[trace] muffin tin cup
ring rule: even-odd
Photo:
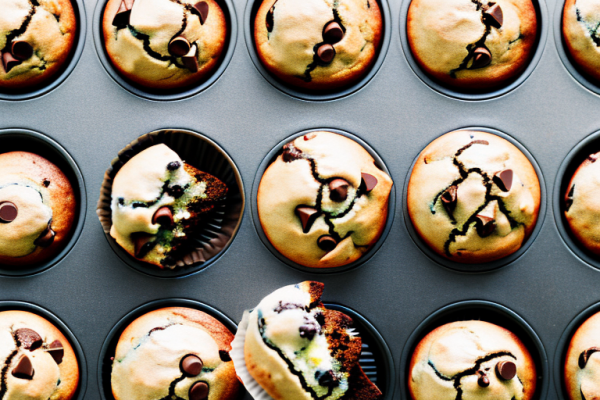
[[[545,182],[540,168],[537,162],[531,153],[521,144],[509,135],[495,129],[484,127],[466,127],[455,129],[451,131],[460,130],[480,131],[490,133],[498,136],[506,140],[518,148],[528,159],[532,165],[537,175],[540,186],[540,205],[536,225],[531,234],[518,250],[512,254],[498,260],[486,263],[472,264],[456,262],[448,259],[440,255],[428,246],[425,241],[421,238],[415,229],[408,213],[408,208],[405,199],[407,198],[408,186],[414,165],[422,151],[416,156],[406,177],[404,185],[403,196],[403,214],[406,227],[413,241],[421,251],[433,261],[442,266],[455,271],[467,273],[482,273],[491,271],[512,264],[526,252],[535,240],[541,229],[545,218],[547,197]]]
[[[305,130],[292,135],[277,144],[266,156],[260,164],[254,179],[252,190],[251,209],[253,222],[257,233],[262,242],[273,255],[286,264],[291,267],[301,271],[317,274],[332,274],[346,272],[356,268],[364,264],[379,250],[390,231],[395,214],[396,201],[395,188],[395,183],[392,187],[389,195],[387,220],[384,228],[378,240],[373,247],[357,260],[344,266],[324,268],[312,268],[301,265],[289,259],[279,252],[270,242],[263,231],[258,214],[257,199],[258,189],[263,175],[269,165],[273,163],[281,152],[284,145],[296,138],[312,132],[324,131],[336,133],[342,135],[355,141],[363,147],[373,158],[378,167],[392,178],[391,174],[381,157],[365,141],[350,133],[334,128],[316,128]]]
[[[419,342],[432,330],[447,323],[458,321],[478,320],[492,323],[500,326],[514,333],[523,343],[530,353],[535,363],[537,370],[537,377],[536,390],[532,400],[546,400],[548,391],[548,378],[549,370],[547,356],[543,345],[538,335],[525,320],[513,311],[502,305],[484,300],[467,300],[448,305],[436,311],[421,322],[409,337],[403,349],[400,363],[401,375],[400,373],[401,394],[403,399],[412,400],[408,385],[410,371],[409,367],[412,355]]]
[[[74,352],[78,362],[79,372],[79,381],[77,389],[72,399],[70,400],[84,400],[87,387],[87,378],[88,374],[87,369],[87,365],[83,350],[76,337],[62,321],[55,315],[46,309],[31,303],[19,301],[0,301],[0,312],[17,310],[30,312],[44,318],[53,324],[68,340]]]
[[[87,203],[84,179],[78,166],[74,160],[64,148],[51,138],[35,131],[15,128],[0,130],[0,153],[15,151],[25,151],[37,154],[47,159],[53,163],[65,174],[72,186],[76,200],[76,209],[70,237],[62,250],[53,257],[45,261],[27,266],[13,266],[0,264],[0,276],[11,277],[21,277],[30,276],[42,273],[60,262],[71,250],[78,240],[83,229],[86,213]]]
[[[376,384],[383,394],[382,400],[389,400],[393,399],[396,375],[391,351],[381,335],[373,325],[364,317],[356,311],[340,304],[324,303],[324,306],[328,309],[339,311],[351,317],[354,322],[353,327],[358,335],[362,340],[362,350],[359,360],[360,366],[371,381]],[[248,392],[255,400],[274,400],[269,395],[248,372],[245,361],[244,350],[245,336],[247,331],[249,319],[249,310],[244,313],[233,342],[230,354],[239,377],[242,381]]]
[[[206,313],[215,318],[234,334],[237,332],[237,325],[229,318],[224,314],[211,306],[195,300],[178,298],[171,298],[167,299],[155,300],[138,307],[128,313],[117,322],[109,332],[102,345],[99,356],[97,370],[97,380],[101,400],[115,400],[112,391],[111,385],[112,359],[115,354],[117,344],[122,333],[127,327],[131,323],[137,318],[147,313],[161,308],[170,307],[185,307],[195,309]]]
[[[382,32],[381,43],[376,58],[371,67],[363,77],[353,84],[338,89],[323,91],[312,90],[295,87],[282,81],[267,70],[262,63],[257,53],[254,38],[254,23],[257,12],[263,0],[248,0],[245,11],[244,22],[244,30],[246,45],[249,55],[255,67],[268,83],[285,94],[296,99],[308,101],[331,101],[343,98],[356,93],[370,82],[378,72],[385,59],[391,41],[392,21],[389,6],[386,0],[377,0],[380,7],[382,18]]]
[[[204,135],[187,130],[177,129],[162,129],[143,135],[126,146],[111,163],[111,167],[106,171],[96,211],[109,244],[115,252],[127,265],[144,274],[161,278],[177,278],[192,275],[205,269],[216,261],[227,249],[238,231],[242,219],[245,202],[243,183],[240,173],[232,159],[219,145]],[[111,195],[113,179],[123,165],[138,153],[153,145],[161,143],[165,144],[191,165],[218,178],[228,186],[228,192],[226,198],[216,209],[200,230],[188,235],[196,244],[197,248],[177,261],[177,265],[174,269],[160,268],[137,259],[125,251],[110,235],[110,229],[112,225],[111,212]]]
[[[223,74],[227,68],[233,56],[237,39],[237,19],[234,6],[232,0],[216,0],[223,11],[227,22],[228,32],[225,47],[222,53],[220,63],[210,75],[208,78],[187,88],[164,90],[148,88],[138,84],[122,76],[113,65],[105,50],[102,28],[102,23],[104,11],[108,0],[98,0],[97,4],[94,11],[93,22],[93,37],[96,53],[103,67],[109,76],[120,86],[134,95],[146,100],[157,101],[171,101],[187,99],[200,93],[211,87]]]
[[[407,27],[407,14],[412,0],[405,0],[402,4],[400,15],[400,39],[405,57],[412,70],[419,79],[431,89],[445,96],[456,99],[470,101],[487,100],[496,98],[511,92],[520,86],[527,80],[534,70],[541,59],[544,49],[548,34],[548,14],[546,5],[543,0],[531,0],[536,12],[538,24],[538,32],[535,45],[533,49],[533,55],[525,68],[517,77],[500,87],[480,91],[470,90],[461,91],[460,89],[450,87],[436,80],[423,71],[412,54],[408,40]]]
[[[74,70],[81,56],[86,41],[87,23],[87,19],[83,0],[71,0],[77,24],[77,29],[75,35],[75,39],[71,53],[68,58],[63,67],[50,81],[42,85],[22,90],[4,90],[0,89],[0,100],[12,101],[27,100],[40,97],[54,90],[64,82]]]

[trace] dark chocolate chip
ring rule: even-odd
[[[336,202],[344,202],[347,198],[348,191],[350,184],[345,180],[340,178],[336,178],[329,183],[330,199]]]
[[[476,227],[477,232],[479,236],[483,238],[488,236],[492,234],[496,227],[495,220],[490,217],[478,214],[476,217],[477,218]]]
[[[185,67],[189,70],[194,73],[198,72],[199,68],[199,66],[197,56],[197,48],[196,44],[193,44],[190,50],[186,55],[182,57],[182,62]]]
[[[336,53],[334,47],[330,44],[324,43],[326,44],[323,44],[317,48],[317,57],[324,63],[330,63],[334,58]]]
[[[151,250],[154,245],[153,240],[155,236],[145,232],[136,232],[131,234],[131,239],[134,245],[134,256],[138,258],[142,258]]]
[[[442,193],[441,197],[442,204],[449,215],[452,216],[457,204],[457,191],[458,187],[455,185],[451,186]]]
[[[181,163],[178,161],[171,161],[173,162],[169,162],[167,166],[167,170],[172,171],[174,171],[180,168],[181,167]]]
[[[288,143],[283,146],[283,150],[282,157],[284,161],[285,162],[289,162],[302,158],[302,151],[298,149],[297,150],[293,144],[294,143]]]
[[[27,355],[23,355],[19,360],[15,368],[11,372],[13,376],[17,378],[31,380],[34,374],[34,370],[31,361]]]
[[[203,366],[203,362],[197,355],[189,354],[182,358],[180,365],[181,371],[188,376],[195,376],[199,375],[202,370]]]
[[[7,74],[14,67],[22,63],[20,61],[13,56],[10,52],[6,52],[1,54],[2,56],[2,64],[5,71]]]
[[[8,201],[0,203],[0,222],[9,223],[13,221],[17,218],[18,214],[18,207],[13,203]]]
[[[325,323],[325,317],[323,313],[320,312],[316,314],[315,317],[316,320],[319,325],[323,326]]]
[[[308,233],[314,222],[317,218],[319,214],[318,210],[312,207],[306,206],[298,206],[295,210],[296,215],[300,218],[303,230],[304,233]]]
[[[493,6],[487,9],[484,13],[484,17],[487,23],[496,28],[500,28],[503,23],[503,13],[501,8],[499,4],[494,4]]]
[[[485,372],[480,370],[481,371],[477,371],[478,378],[477,382],[480,387],[488,387],[490,383],[489,379]]]
[[[34,242],[35,245],[40,247],[44,247],[45,248],[51,246],[54,241],[56,234],[51,228],[49,223],[47,228],[40,235]]]
[[[180,57],[184,56],[189,53],[191,47],[188,40],[182,36],[177,36],[171,40],[168,46],[168,50],[171,55],[176,57]]]
[[[29,59],[33,54],[33,48],[28,42],[21,40],[13,41],[11,47],[11,52],[14,57],[19,60],[23,61]]]
[[[502,361],[497,363],[496,368],[496,372],[500,379],[505,380],[509,380],[513,379],[516,374],[517,368],[515,363],[511,361]]]
[[[337,241],[332,236],[328,235],[324,235],[320,237],[319,238],[317,242],[317,243],[320,248],[325,251],[328,252],[332,251],[336,246],[337,245]]]
[[[47,179],[44,179],[43,183],[42,181],[43,186],[47,188],[47,186],[48,188],[51,182]]]
[[[378,182],[377,178],[367,173],[361,173],[361,182],[360,187],[361,191],[368,193],[368,192],[372,191],[377,184]]]
[[[54,359],[57,364],[59,364],[62,362],[64,355],[64,349],[62,344],[59,340],[55,340],[50,344],[46,350],[50,356]]]
[[[122,29],[129,25],[130,16],[131,12],[131,8],[127,4],[125,1],[122,1],[118,10],[113,20],[112,25],[118,29],[116,30]]]
[[[596,162],[600,156],[597,152],[596,154],[589,155],[587,159],[588,160],[592,163]]]
[[[578,362],[578,364],[580,368],[581,369],[585,368],[586,365],[589,359],[592,354],[598,351],[600,351],[600,348],[596,347],[593,347],[583,351],[580,355]]]
[[[169,227],[173,225],[174,220],[173,219],[173,215],[171,209],[167,206],[163,206],[157,210],[154,214],[152,218],[152,224],[159,224],[163,226]]]
[[[195,382],[191,387],[189,393],[189,400],[203,400],[207,398],[208,397],[209,389],[208,384],[204,382]]]
[[[209,12],[209,6],[207,2],[206,1],[202,1],[195,4],[194,7],[198,12],[199,16],[200,22],[203,25],[207,19]]]
[[[33,351],[40,347],[43,343],[41,336],[35,331],[31,329],[27,328],[19,328],[14,333],[17,340],[22,347],[28,350]]]
[[[305,338],[309,340],[313,339],[317,332],[316,326],[312,325],[301,325],[299,329],[299,334],[301,338]]]
[[[338,22],[332,21],[325,25],[323,32],[323,38],[326,43],[333,44],[337,43],[342,40],[344,36],[344,32],[342,28]]]
[[[573,200],[574,191],[575,185],[572,185],[570,189],[565,198],[565,207],[566,211],[569,211],[570,207],[572,206]]]
[[[507,192],[511,190],[513,179],[513,173],[512,169],[507,169],[496,173],[493,178],[494,183],[499,187],[501,191]]]
[[[333,372],[334,371],[329,370],[329,371],[322,372],[318,371],[315,374],[315,376],[318,380],[320,386],[329,387],[336,387],[340,384],[339,383],[338,379]]]
[[[118,200],[118,204],[122,206],[125,204],[125,199],[123,197],[119,197]]]
[[[175,186],[172,186],[167,189],[167,193],[171,196],[175,198],[178,198],[182,196],[184,192],[184,190],[181,186],[177,185],[173,185]]]
[[[479,47],[474,50],[473,57],[473,61],[470,69],[475,69],[482,68],[488,66],[491,62],[492,58],[491,54],[487,48],[483,47]]]
[[[267,13],[265,22],[266,26],[268,32],[272,32],[272,30],[274,26],[274,20],[273,15],[275,7],[274,4],[269,10]]]
[[[223,362],[230,362],[231,360],[231,358],[228,351],[223,350],[219,350],[219,354],[220,358]]]

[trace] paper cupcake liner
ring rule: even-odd
[[[120,168],[134,156],[147,148],[157,144],[165,144],[179,155],[184,161],[202,171],[211,174],[225,183],[228,188],[227,196],[207,217],[196,231],[188,234],[188,238],[194,245],[194,249],[177,260],[175,264],[170,269],[188,268],[194,266],[202,266],[212,259],[228,246],[239,227],[244,207],[244,196],[241,178],[237,169],[229,157],[213,142],[201,135],[194,132],[182,130],[159,130],[141,136],[126,146],[111,163],[105,174],[96,211],[108,241],[117,246],[116,241],[109,235],[112,224],[111,197],[113,180]],[[127,254],[130,261],[138,263],[148,269],[162,270],[160,268],[137,259],[121,249],[123,253]]]

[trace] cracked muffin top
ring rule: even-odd
[[[60,72],[66,64],[74,46],[77,23],[72,5],[69,0],[0,0],[0,80],[0,90],[10,90],[29,89],[47,83]]]
[[[307,281],[296,285],[287,286],[279,289],[264,298],[250,314],[244,345],[244,355],[249,373],[274,400],[376,400],[382,398],[382,394],[364,373],[359,364],[362,341],[353,331],[351,318],[340,312],[326,309],[320,300],[324,287],[323,283]]]
[[[68,400],[74,397],[79,381],[79,369],[77,359],[70,343],[60,331],[51,323],[38,315],[24,311],[5,311],[0,313],[0,379],[0,400]]]
[[[600,20],[600,1],[594,0],[566,0],[563,11],[562,28],[563,39],[569,54],[576,65],[583,73],[598,83],[600,82],[600,34],[599,30]]]
[[[114,0],[108,0],[104,13],[103,28],[105,49],[112,63],[121,75],[137,84],[147,88],[164,90],[186,88],[205,80],[217,67],[226,44],[228,29],[226,19],[223,11],[215,0]]]
[[[137,154],[121,167],[113,180],[111,198],[112,223],[110,234],[122,248],[137,259],[161,267],[173,268],[184,265],[179,260],[194,249],[193,235],[209,222],[217,208],[225,198],[228,189],[225,184],[212,175],[205,173],[182,161],[178,154],[163,144],[157,144],[146,149]]]
[[[540,204],[540,186],[535,170],[526,156],[512,144],[499,136],[484,132],[461,130],[445,134],[432,142],[423,150],[414,164],[407,191],[407,208],[412,223],[420,237],[437,253],[450,260],[465,263],[481,263],[493,261],[507,256],[518,250],[530,235],[536,225]]]
[[[528,400],[533,397],[536,387],[536,367],[528,350],[514,333],[494,324],[482,321],[459,321],[446,324],[435,329],[426,335],[418,344],[412,356],[409,368],[409,390],[413,400],[511,399],[516,400]]]
[[[373,157],[360,145],[353,140],[341,135],[329,132],[312,132],[295,139],[283,147],[283,151],[266,170],[261,179],[257,196],[257,205],[260,222],[265,234],[270,242],[282,255],[303,266],[315,268],[337,267],[346,265],[358,259],[374,245],[382,234],[387,218],[389,196],[393,183],[390,177],[375,165]]]
[[[0,154],[0,264],[23,266],[38,263],[49,259],[62,250],[70,238],[76,211],[76,201],[73,189],[68,179],[58,167],[41,156],[26,152],[17,151]]]
[[[569,400],[592,400],[600,397],[600,313],[596,313],[584,322],[577,330],[573,336],[568,346],[564,367],[564,381]]]
[[[234,335],[220,322],[206,313],[195,309],[179,307],[170,307],[152,311],[141,316],[132,322],[122,333],[117,344],[112,366],[111,383],[113,396],[117,400],[136,400],[159,399],[182,400],[231,400],[239,398],[241,393],[241,385],[237,378],[229,353]]]
[[[254,34],[255,44],[259,58],[267,70],[283,81],[293,86],[314,90],[326,90],[342,88],[355,82],[366,74],[377,57],[382,35],[382,18],[378,3],[373,0],[264,0],[256,15],[254,23]]]
[[[497,88],[516,78],[526,67],[533,54],[537,31],[537,20],[535,8],[530,0],[412,0],[407,17],[407,34],[411,51],[420,67],[430,76],[444,84],[454,88],[472,90]]]

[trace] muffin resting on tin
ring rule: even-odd
[[[465,263],[482,263],[497,260],[516,252],[532,233],[537,221],[540,204],[540,185],[535,170],[526,156],[510,142],[494,134],[465,130],[460,130],[445,134],[432,142],[423,150],[414,164],[407,191],[407,203],[408,213],[416,231],[432,250],[449,260]]]
[[[206,313],[195,309],[180,307],[170,307],[151,311],[134,320],[122,333],[117,344],[112,367],[111,380],[112,392],[115,400],[175,399],[184,400],[231,400],[239,398],[241,393],[241,385],[237,378],[229,353],[234,335],[220,322]]]
[[[283,147],[283,151],[263,174],[258,188],[257,205],[260,222],[266,236],[270,242],[282,255],[303,266],[315,268],[340,267],[356,261],[377,242],[386,224],[389,194],[393,183],[390,177],[375,165],[373,157],[360,145],[353,140],[341,135],[329,132],[312,132],[295,139]]]
[[[573,336],[568,346],[564,367],[564,381],[569,400],[592,400],[600,398],[600,313],[596,313],[586,320],[577,330]]]
[[[46,261],[62,250],[70,238],[76,211],[76,201],[73,189],[68,179],[58,167],[46,159],[36,154],[19,151],[0,154],[0,264],[16,266],[26,266]]]
[[[600,32],[598,32],[598,26],[600,23],[600,13],[597,11],[600,6],[600,2],[596,0],[567,0],[564,6],[562,24],[562,31],[564,42],[571,58],[579,69],[589,77],[596,81],[596,83],[600,82]]]
[[[192,86],[206,79],[217,67],[226,44],[228,29],[226,18],[223,11],[216,0],[183,0],[179,1],[163,0],[108,0],[103,17],[103,35],[106,52],[113,65],[121,75],[137,84],[150,89],[180,89]]]
[[[78,362],[70,343],[60,331],[52,323],[37,315],[27,311],[0,311],[0,354],[2,377],[2,385],[0,385],[0,397],[4,400],[68,400],[74,397],[79,383],[79,371]]]
[[[409,368],[409,390],[413,400],[498,399],[527,400],[532,399],[536,388],[536,366],[528,350],[516,335],[503,327],[483,321],[458,321],[443,325],[430,332],[420,341],[412,355]]]
[[[257,53],[266,69],[284,82],[297,87],[314,90],[324,90],[341,88],[349,85],[360,79],[367,73],[377,57],[382,35],[382,17],[377,0],[263,0],[254,20],[254,36]]]
[[[72,4],[69,0],[0,0],[0,77],[0,90],[10,90],[27,89],[44,84],[54,77],[64,68],[73,50],[77,28],[77,22]]]
[[[195,248],[193,235],[212,219],[217,208],[225,198],[228,189],[225,184],[215,177],[183,162],[177,154],[164,144],[157,144],[142,151],[134,156],[119,169],[113,181],[111,197],[112,223],[110,234],[122,248],[137,259],[161,267],[175,268],[177,262]]]
[[[516,78],[526,67],[533,54],[537,31],[537,19],[536,12],[531,0],[412,0],[407,17],[407,35],[411,51],[420,67],[430,76],[441,83],[457,89],[490,89],[499,87]]]
[[[310,400],[314,399],[329,400],[376,400],[382,398],[382,393],[365,375],[359,364],[362,342],[352,329],[352,319],[341,312],[326,309],[320,300],[324,287],[323,283],[307,281],[296,285],[287,286],[277,290],[264,298],[250,314],[244,345],[244,354],[248,372],[274,400]]]

